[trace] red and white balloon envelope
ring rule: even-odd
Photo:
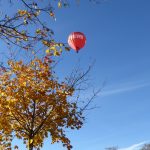
[[[68,42],[69,46],[73,49],[78,53],[79,50],[84,47],[84,46],[86,42],[86,38],[84,34],[80,32],[73,32],[69,35],[68,40]]]

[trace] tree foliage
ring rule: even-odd
[[[116,146],[111,147],[105,148],[105,150],[118,150],[118,147]]]
[[[36,45],[42,44],[41,45],[46,48],[46,53],[50,52],[49,51],[53,52],[53,55],[57,56],[61,54],[63,48],[67,49],[65,50],[70,50],[70,48],[64,43],[56,42],[53,36],[54,35],[54,31],[50,28],[48,26],[46,22],[41,19],[42,17],[40,16],[44,15],[48,18],[56,19],[55,14],[55,9],[53,6],[56,2],[59,8],[63,7],[67,7],[69,4],[68,2],[61,0],[62,1],[47,1],[43,0],[42,2],[39,0],[40,1],[30,0],[20,0],[19,3],[21,9],[15,11],[14,14],[9,14],[8,16],[7,12],[3,12],[4,15],[1,16],[0,25],[0,39],[2,39],[8,46],[13,45],[18,47],[22,50],[25,49],[23,50],[29,51],[33,53],[37,53],[39,49],[36,49]],[[19,2],[15,0],[10,0],[10,4],[11,2],[13,8],[14,3]],[[42,5],[45,4],[44,6]]]
[[[144,146],[139,150],[150,150],[150,144],[144,144]]]
[[[12,141],[14,137],[21,139],[29,150],[33,150],[33,148],[40,149],[43,145],[43,140],[48,137],[52,137],[52,143],[58,142],[62,142],[65,147],[69,150],[72,148],[69,138],[65,134],[66,129],[79,129],[83,126],[84,118],[83,112],[88,106],[93,98],[95,97],[96,93],[94,93],[93,97],[82,107],[79,106],[77,97],[72,97],[76,91],[76,87],[87,80],[85,78],[90,69],[83,73],[76,76],[73,72],[70,77],[61,82],[56,76],[55,72],[53,70],[54,56],[60,56],[63,50],[69,51],[70,47],[64,43],[55,41],[54,37],[54,33],[52,29],[48,27],[47,23],[43,21],[41,16],[44,14],[56,21],[55,10],[55,6],[60,8],[69,6],[69,1],[63,0],[55,0],[51,1],[43,0],[19,0],[20,8],[19,10],[15,10],[15,13],[9,15],[4,12],[0,21],[0,39],[4,41],[7,45],[16,51],[17,47],[22,51],[29,53],[31,57],[29,57],[27,62],[19,57],[17,61],[16,58],[8,58],[7,64],[1,64],[0,67],[0,145],[1,145],[0,149],[11,150],[12,148]],[[13,6],[16,0],[9,0],[8,2]],[[18,144],[13,148],[18,149]],[[42,53],[44,50],[44,56]]]
[[[1,143],[0,144],[5,146],[10,149],[11,145],[11,140],[13,136],[23,140],[26,145],[32,149],[32,147],[38,148],[42,147],[44,138],[48,137],[49,134],[52,138],[52,143],[61,141],[63,144],[69,150],[71,149],[70,140],[66,137],[65,132],[66,128],[76,129],[80,129],[82,126],[84,118],[82,114],[82,110],[77,105],[76,101],[67,100],[74,94],[74,88],[66,83],[64,82],[59,83],[52,72],[47,63],[44,63],[40,60],[36,58],[28,64],[26,65],[19,61],[20,62],[9,61],[10,69],[2,74],[0,78],[0,127],[1,135],[0,139]]]
[[[44,17],[42,17],[44,14],[48,21],[56,20],[56,13],[57,8],[62,8],[69,7],[71,2],[73,1],[65,0],[55,0],[49,1],[45,0],[39,1],[41,0],[20,0],[19,2],[16,0],[10,0],[8,1],[12,4],[12,8],[16,2],[19,6],[20,4],[20,9],[15,10],[14,13],[10,14],[9,15],[7,11],[2,13],[0,23],[0,39],[4,41],[8,46],[13,45],[15,46],[15,50],[16,50],[16,46],[23,50],[29,51],[33,53],[42,53],[38,51],[41,51],[41,47],[45,47],[43,48],[46,53],[47,53],[51,52],[54,56],[58,56],[63,52],[61,51],[65,50],[69,51],[70,49],[66,43],[67,42],[59,42],[55,40],[54,35],[54,31],[48,26],[48,22],[47,21],[42,19]],[[104,1],[105,0],[88,0],[95,3],[100,3]],[[41,45],[40,50],[39,49],[39,45]],[[79,0],[74,0],[77,1]]]

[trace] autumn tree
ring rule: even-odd
[[[61,141],[63,144],[63,146],[66,146],[68,150],[72,149],[71,148],[70,140],[66,137],[65,132],[65,128],[78,129],[82,127],[84,119],[83,114],[83,109],[78,107],[77,101],[69,100],[74,92],[74,85],[76,81],[72,84],[67,84],[67,81],[59,83],[55,77],[48,64],[43,62],[39,59],[35,59],[27,65],[20,61],[19,62],[9,61],[8,64],[10,68],[1,75],[0,82],[0,129],[1,133],[0,144],[8,148],[12,147],[11,146],[11,141],[14,134],[17,138],[22,139],[29,149],[31,150],[35,147],[36,148],[42,147],[44,138],[46,138],[50,134],[52,139],[52,143]]]
[[[56,20],[55,11],[55,5],[56,3],[58,8],[69,7],[69,1],[63,0],[55,0],[51,1],[43,0],[42,2],[39,0],[20,0],[19,2],[16,0],[9,0],[10,6],[13,7],[15,2],[19,3],[20,9],[14,10],[14,14],[8,14],[5,12],[1,15],[0,26],[0,40],[6,43],[11,52],[7,58],[7,64],[2,62],[0,65],[0,144],[3,149],[10,150],[12,147],[12,141],[14,137],[22,139],[28,150],[33,150],[33,148],[40,149],[43,145],[43,140],[51,135],[52,143],[58,142],[62,142],[65,147],[69,150],[72,148],[69,138],[68,139],[65,133],[67,128],[74,129],[79,129],[83,126],[84,120],[83,110],[86,110],[92,100],[98,92],[94,93],[92,98],[88,100],[84,106],[80,106],[78,102],[78,97],[73,97],[73,96],[77,89],[80,90],[79,86],[86,81],[85,77],[90,69],[76,76],[73,74],[63,81],[59,81],[54,71],[55,56],[60,56],[63,51],[65,50],[69,51],[70,49],[66,43],[54,41],[54,31],[48,27],[45,21],[43,21],[41,15],[45,14],[54,20]],[[24,58],[25,54],[30,57]],[[21,55],[18,56],[18,52],[20,53],[21,50]],[[15,149],[19,148],[16,144]]]
[[[116,146],[111,147],[105,148],[105,150],[118,150],[118,147]]]
[[[47,50],[46,53],[49,53],[49,51],[53,51],[53,54],[56,56],[60,55],[61,51],[62,53],[62,49],[64,46],[66,50],[70,50],[71,49],[65,45],[67,44],[64,43],[56,42],[53,36],[54,35],[54,31],[50,28],[48,27],[46,22],[41,19],[41,15],[46,14],[44,15],[48,15],[46,17],[52,18],[54,20],[56,19],[55,12],[55,8],[54,10],[53,4],[55,1],[51,1],[53,2],[43,0],[43,2],[39,1],[29,0],[20,0],[19,2],[16,0],[11,0],[8,2],[10,2],[9,6],[14,7],[15,3],[19,3],[18,5],[22,8],[15,11],[14,9],[14,15],[8,13],[7,11],[2,13],[0,23],[0,39],[4,41],[7,45],[12,47],[15,46],[15,52],[17,47],[21,49],[18,51],[23,50],[34,53],[40,53],[41,55],[41,49]],[[63,7],[67,7],[69,5],[66,1],[60,0],[62,1],[57,1],[56,0],[57,4],[59,8]],[[39,48],[40,46],[40,50],[39,52]],[[44,6],[42,5],[45,4]]]
[[[144,146],[139,150],[150,150],[150,144],[144,144]]]
[[[0,20],[0,39],[4,41],[8,46],[13,45],[19,47],[22,50],[31,51],[29,52],[35,53],[39,52],[39,43],[47,49],[46,53],[50,52],[48,51],[53,51],[56,56],[61,54],[63,48],[67,49],[65,50],[70,50],[70,49],[66,44],[66,42],[59,42],[55,41],[54,36],[53,38],[54,32],[47,24],[45,20],[43,22],[41,15],[46,15],[47,18],[52,18],[50,19],[56,20],[55,10],[55,4],[56,4],[58,8],[69,7],[72,2],[68,0],[55,0],[49,1],[45,0],[39,1],[41,0],[20,0],[19,2],[16,0],[8,0],[12,7],[16,5],[16,2],[21,8],[16,10],[13,14],[9,14],[7,10],[6,11],[1,13]],[[100,3],[106,0],[88,0],[95,3]],[[81,1],[79,0],[74,0],[77,1]],[[35,46],[38,45],[38,48]],[[3,2],[2,0],[1,3]],[[48,20],[51,21],[53,20]]]

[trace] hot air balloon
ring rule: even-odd
[[[86,38],[84,34],[80,32],[73,32],[69,35],[68,40],[68,42],[69,46],[73,49],[78,53],[79,50],[84,47],[84,46],[86,42]]]

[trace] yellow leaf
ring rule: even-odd
[[[33,139],[30,139],[29,142],[30,144],[33,143]]]
[[[62,48],[60,48],[60,53],[62,53]]]
[[[4,96],[4,92],[1,92],[1,96]]]
[[[48,54],[50,53],[50,49],[48,49],[45,51],[47,55]]]
[[[41,42],[45,45],[47,45],[49,43],[45,40],[44,40]]]
[[[54,56],[60,56],[60,53],[57,51],[55,51],[54,54]]]
[[[41,32],[40,28],[39,30],[38,28],[36,31],[37,34],[40,34]]]
[[[58,8],[61,8],[62,6],[62,4],[59,0],[58,4]]]
[[[51,48],[50,46],[50,50],[52,50],[56,51],[56,47],[52,46]]]
[[[64,45],[61,43],[59,43],[59,46],[62,47]]]
[[[23,82],[23,86],[26,86],[26,82]]]
[[[26,10],[18,10],[18,14],[21,16],[22,16],[28,13],[27,12]]]

